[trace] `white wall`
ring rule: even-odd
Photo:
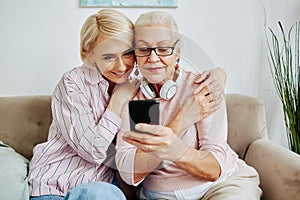
[[[265,50],[262,52],[261,73],[261,82],[260,86],[261,90],[258,95],[264,99],[266,106],[267,120],[269,135],[270,139],[275,142],[283,146],[287,146],[287,143],[285,127],[283,116],[282,106],[277,94],[275,91],[271,76],[267,59],[267,45],[266,39],[261,47]],[[266,11],[266,28],[272,28],[279,36],[279,27],[277,22],[281,21],[286,31],[286,33],[295,22],[300,20],[300,0],[262,0]],[[269,31],[267,31],[267,36],[270,36]]]
[[[228,74],[228,80],[226,92],[239,93],[262,97],[266,103],[268,126],[270,138],[277,143],[286,146],[286,141],[280,103],[273,87],[266,58],[264,15],[263,5],[265,7],[268,26],[276,27],[276,20],[282,20],[288,27],[300,17],[299,0],[261,0],[226,0],[179,0],[179,7],[175,9],[161,9],[172,13],[177,20],[181,31],[184,35],[203,47],[216,65],[225,68]],[[65,1],[57,0],[46,1],[40,0],[0,0],[0,22],[1,26],[0,39],[1,72],[0,77],[0,96],[51,94],[54,87],[63,73],[81,63],[79,55],[79,32],[82,24],[87,17],[96,12],[100,8],[79,8],[79,0],[69,0]],[[140,13],[150,10],[146,8],[118,8],[134,21]]]

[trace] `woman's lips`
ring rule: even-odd
[[[122,77],[126,76],[131,72],[129,71],[124,71],[122,72],[110,72],[112,73],[116,76],[118,77]]]
[[[145,68],[144,69],[152,73],[158,73],[166,67],[147,67]]]

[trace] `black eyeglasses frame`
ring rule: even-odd
[[[137,56],[136,51],[135,52],[135,56],[138,57],[147,57],[151,55],[152,51],[154,51],[157,56],[162,56],[160,57],[168,56],[172,55],[176,46],[179,41],[179,40],[178,38],[172,47],[166,47],[168,46],[162,47],[150,47],[136,48],[133,50],[140,50],[144,49],[145,50],[150,50],[148,54],[144,55],[138,55]],[[165,49],[163,48],[167,49],[171,49],[171,51],[169,54],[165,54],[167,55],[157,53],[157,49]]]

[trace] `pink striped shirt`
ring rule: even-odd
[[[68,191],[77,185],[93,181],[99,181],[112,182],[115,170],[111,168],[114,160],[114,155],[115,151],[112,142],[121,125],[121,119],[111,111],[106,109],[110,99],[107,90],[109,84],[102,76],[98,70],[89,68],[83,65],[75,68],[65,73],[53,92],[52,99],[52,115],[53,119],[49,131],[48,140],[41,144],[35,145],[33,157],[30,163],[29,180],[30,195],[33,196],[47,195],[48,194],[65,196]]]
[[[210,151],[218,161],[220,165],[222,173],[221,176],[226,178],[237,166],[237,155],[229,146],[227,142],[227,118],[225,101],[224,98],[219,109],[210,115],[189,128],[181,138],[184,142],[192,148],[205,151]],[[152,172],[144,179],[143,186],[147,189],[156,192],[162,192],[187,189],[206,184],[208,182],[204,180],[198,179],[182,169],[177,167],[175,163],[165,160]],[[134,167],[136,147],[126,142],[122,138],[124,132],[130,130],[128,109],[125,105],[121,115],[123,121],[121,129],[117,137],[116,154],[116,164],[122,178],[130,185],[134,185]],[[160,99],[160,124],[164,125],[168,124],[170,120],[172,120],[180,107],[187,96],[191,95],[197,86],[193,82],[198,75],[190,72],[182,72],[182,82],[177,89],[175,96],[170,100],[166,100]],[[146,99],[140,90],[135,99]],[[185,117],[189,117],[187,112]]]

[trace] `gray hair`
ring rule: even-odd
[[[153,24],[158,24],[167,25],[173,30],[178,31],[178,27],[176,22],[172,15],[168,13],[160,11],[152,11],[141,14],[135,22],[135,26],[136,28],[140,28]]]
[[[177,47],[179,55],[182,47],[181,35],[178,31],[178,26],[176,21],[173,16],[169,13],[161,11],[151,11],[142,14],[139,16],[135,23],[135,30],[146,27],[150,27],[154,25],[162,25],[169,29],[172,31],[172,35],[178,40]],[[176,61],[179,62],[179,61],[180,60]]]
[[[141,14],[135,22],[135,28],[137,29],[141,28],[155,24],[165,25],[169,27],[175,33],[175,37],[178,38],[180,37],[178,33],[178,26],[173,16],[169,13],[161,11],[152,11]]]

